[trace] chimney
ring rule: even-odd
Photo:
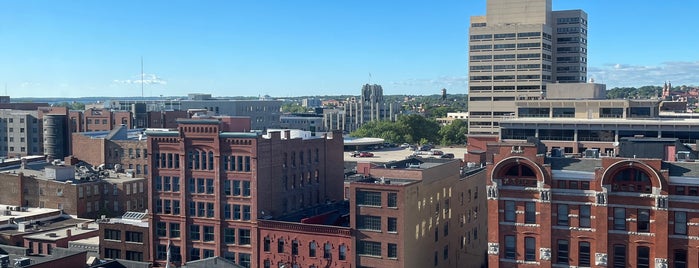
[[[67,229],[66,231],[66,235],[67,237],[71,237],[72,234],[71,229]]]

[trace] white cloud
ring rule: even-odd
[[[666,62],[656,66],[646,66],[623,64],[607,64],[600,67],[588,67],[588,78],[594,78],[596,82],[607,84],[607,88],[620,87],[636,87],[650,85],[660,85],[669,80],[675,85],[699,85],[699,61],[677,61],[673,62]]]
[[[40,83],[34,82],[26,81],[21,83],[20,82],[20,87],[24,88],[28,88],[37,87],[41,85]]]
[[[163,85],[167,84],[167,81],[160,77],[154,74],[143,74],[143,81],[141,80],[141,76],[135,76],[134,79],[120,80],[113,80],[114,83],[121,84],[141,84],[142,81],[145,85],[149,85],[158,84]]]

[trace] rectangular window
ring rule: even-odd
[[[157,236],[161,237],[165,237],[167,236],[166,227],[166,223],[164,222],[158,222],[156,225],[156,232]]]
[[[397,208],[397,193],[388,193],[388,202],[387,206],[390,208]]]
[[[214,227],[212,226],[203,226],[204,232],[204,241],[214,241]]]
[[[536,242],[534,237],[525,237],[525,261],[535,261],[536,259]]]
[[[534,202],[525,202],[525,223],[530,224],[535,224],[536,222],[536,203]]]
[[[235,180],[233,182],[233,194],[234,196],[238,196],[241,195],[241,181]]]
[[[362,230],[381,231],[381,218],[380,216],[358,215],[357,218],[357,228],[358,230]]]
[[[640,209],[638,210],[637,227],[637,231],[640,232],[649,232],[650,230],[650,210],[646,209]]]
[[[241,218],[241,205],[240,205],[234,204],[236,205],[232,205],[234,209],[233,210],[233,219],[236,220],[240,220]]]
[[[516,220],[516,209],[515,202],[513,201],[505,201],[505,211],[504,220],[507,222],[515,222]]]
[[[340,245],[339,248],[339,260],[346,260],[347,253],[347,249],[345,245]],[[389,245],[389,250],[390,248],[390,243]],[[396,251],[396,255],[397,257],[397,253]]]
[[[176,238],[180,237],[180,223],[170,223],[170,238]]]
[[[251,233],[249,229],[239,229],[239,244],[242,245],[250,245],[251,237]]]
[[[394,233],[397,232],[397,218],[389,217],[388,220],[388,227],[387,231],[390,232]]]
[[[104,239],[111,240],[117,240],[117,241],[121,240],[121,236],[120,235],[121,231],[112,229],[105,229],[104,235]]]
[[[242,182],[243,186],[243,196],[250,196],[251,194],[250,183],[251,185],[250,181],[244,181]]]
[[[233,228],[225,228],[224,231],[224,242],[227,244],[235,244],[235,229]]]
[[[238,254],[239,258],[239,263],[242,267],[249,268],[250,268],[251,262],[251,254],[245,253],[240,253]]]
[[[228,196],[230,196],[232,192],[231,189],[231,182],[230,180],[226,180],[225,179],[223,188],[224,190],[224,194]]]
[[[381,243],[379,242],[367,241],[362,241],[360,240],[357,245],[357,254],[361,255],[365,255],[381,257]]]
[[[682,249],[674,251],[673,266],[676,268],[687,268],[687,251]]]
[[[192,240],[200,240],[200,230],[199,225],[190,225],[189,232],[189,238]]]
[[[129,242],[142,243],[143,241],[143,233],[139,232],[126,231],[125,236],[126,234],[125,241]]]
[[[626,246],[624,245],[614,245],[613,252],[612,268],[625,268],[627,267],[626,260]]]
[[[591,264],[590,259],[590,243],[588,242],[580,242],[579,244],[578,257],[578,267],[590,267]]]
[[[557,207],[557,225],[562,226],[568,226],[569,224],[569,218],[568,213],[569,215],[569,210],[568,205],[564,204],[558,204]]]
[[[679,211],[675,211],[674,214],[674,232],[675,234],[679,234],[686,235],[687,233],[687,217],[686,212]]]
[[[206,179],[206,193],[209,194],[213,194],[214,192],[214,186],[213,179]]]
[[[649,247],[642,246],[638,246],[640,247],[637,247],[637,261],[636,259],[637,264],[637,268],[649,268],[650,266],[650,251]]]
[[[243,205],[242,218],[242,219],[246,221],[250,221],[251,219],[251,207],[248,205]]]
[[[371,206],[375,206],[379,207],[382,205],[381,198],[381,192],[366,191],[358,190],[357,193],[357,204],[360,205]]]
[[[588,228],[591,227],[591,206],[589,205],[582,205],[580,206],[579,217],[579,226],[584,228]]]
[[[515,259],[516,257],[516,240],[515,236],[513,236],[507,235],[509,236],[505,236],[505,258],[508,259]]]
[[[291,251],[292,255],[298,255],[298,248],[299,244],[298,241],[294,240],[293,242],[292,240],[292,249]]]
[[[626,215],[625,208],[614,208],[614,218],[613,222],[614,226],[614,230],[626,230]]]
[[[280,238],[278,239],[277,240],[277,253],[284,253],[284,238]]]
[[[569,245],[567,240],[558,240],[557,242],[556,263],[561,264],[568,264],[569,262],[569,255],[568,257],[569,249]]]

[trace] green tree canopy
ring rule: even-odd
[[[439,131],[440,141],[440,145],[465,144],[466,142],[466,135],[468,131],[468,125],[466,121],[457,119],[450,124],[441,127]]]

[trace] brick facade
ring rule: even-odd
[[[685,267],[691,263],[699,263],[697,246],[699,213],[694,204],[699,201],[699,183],[696,176],[699,164],[686,162],[673,162],[655,159],[626,158],[614,157],[595,159],[547,158],[540,147],[529,143],[502,143],[489,145],[497,152],[487,167],[489,177],[487,184],[489,234],[488,239],[489,267],[556,267],[565,266],[592,267]]]

